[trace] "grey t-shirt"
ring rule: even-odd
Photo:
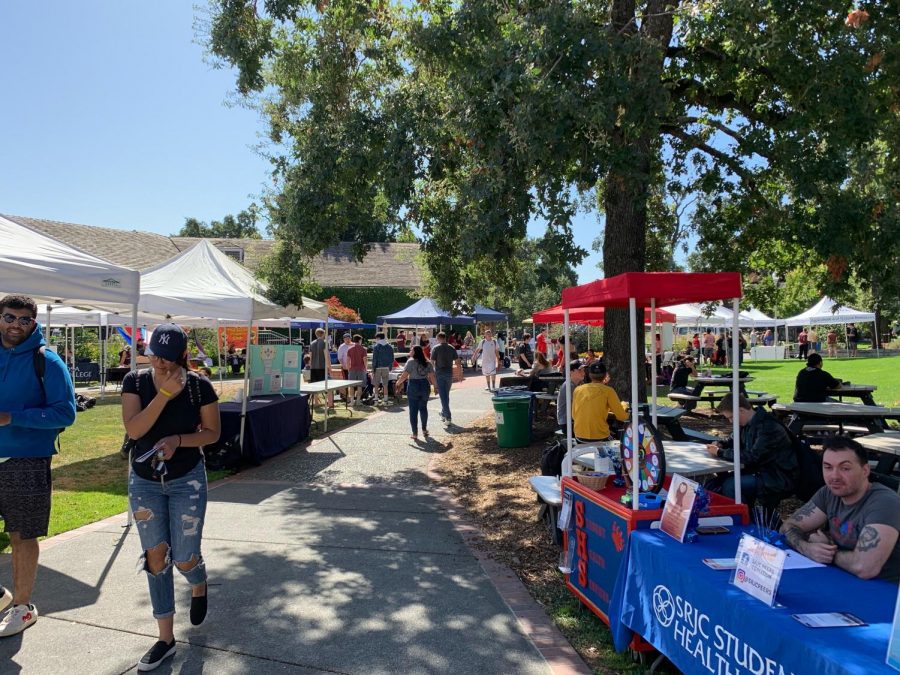
[[[849,506],[845,505],[842,500],[831,493],[827,486],[820,488],[810,501],[827,515],[827,532],[838,547],[843,550],[852,550],[856,548],[858,537],[865,526],[874,524],[888,526],[900,530],[900,495],[881,484],[872,484],[866,494],[857,502]],[[900,580],[900,539],[899,539],[877,578],[896,582]]]
[[[322,338],[317,338],[310,343],[309,351],[310,355],[310,369],[323,370],[326,368],[326,354],[327,346],[325,340]]]
[[[557,423],[560,425],[567,425],[567,403],[566,392],[568,388],[572,387],[572,383],[571,379],[568,379],[559,387],[557,399]]]
[[[441,372],[452,372],[453,365],[459,357],[455,348],[447,342],[439,344],[432,348],[431,353],[431,360],[434,365],[436,371]]]
[[[429,373],[434,373],[434,368],[431,362],[428,362],[426,367],[423,368],[415,359],[410,358],[407,362],[404,369],[409,375],[409,380],[416,380],[427,379]]]

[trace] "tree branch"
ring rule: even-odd
[[[678,124],[704,124],[712,127],[718,130],[732,138],[740,145],[746,147],[749,143],[746,138],[737,131],[714,119],[705,118],[701,118],[693,116],[681,116],[675,119]],[[756,148],[751,148],[751,152],[770,159],[768,154]]]
[[[750,120],[772,126],[776,126],[787,119],[786,115],[772,111],[762,113],[758,111],[749,104],[740,100],[733,93],[721,94],[715,94],[709,91],[697,80],[690,78],[684,78],[677,81],[670,81],[672,95],[677,98],[684,97],[688,103],[714,109],[733,109],[738,111]]]
[[[707,46],[703,46],[696,49],[692,49],[684,46],[669,46],[666,51],[666,56],[670,58],[677,58],[694,57],[720,63],[724,63],[728,61],[728,57],[724,54],[713,49]],[[764,66],[755,65],[749,68],[753,72],[763,76],[773,82],[778,81],[772,70]]]

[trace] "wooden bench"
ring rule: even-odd
[[[562,537],[557,525],[559,510],[562,503],[561,487],[560,478],[553,476],[533,476],[528,479],[531,489],[536,492],[537,500],[540,505],[538,520],[544,522],[551,540],[555,546],[562,546]]]

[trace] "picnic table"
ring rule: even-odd
[[[898,459],[900,459],[900,432],[883,432],[857,437],[855,440],[868,450],[876,453],[881,456],[875,469],[878,474],[890,475],[896,467]]]
[[[691,441],[665,441],[663,445],[666,462],[666,473],[669,475],[677,473],[687,477],[703,476],[723,472],[733,471],[734,467],[732,462],[713,457],[708,454],[705,444]],[[575,458],[574,463],[594,471],[596,455],[592,454],[584,454]]]
[[[864,405],[875,406],[877,405],[873,398],[872,394],[878,387],[874,385],[857,384],[845,383],[839,388],[831,389],[827,389],[826,392],[829,396],[837,397],[842,402],[844,397],[855,397],[861,399]]]
[[[787,426],[795,433],[801,434],[805,425],[819,426],[823,422],[835,424],[839,433],[844,433],[845,426],[850,423],[863,427],[873,434],[887,430],[885,420],[890,419],[900,419],[900,408],[894,408],[841,402],[805,403],[792,402],[784,404],[776,404],[771,407],[777,416],[788,418]]]

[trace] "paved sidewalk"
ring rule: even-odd
[[[406,407],[392,408],[213,486],[204,533],[204,552],[210,575],[210,614],[202,627],[191,627],[188,622],[189,588],[180,576],[176,582],[178,654],[155,672],[188,674],[347,673],[511,673],[588,672],[510,572],[470,550],[465,540],[476,535],[445,491],[435,488],[428,476],[430,459],[453,443],[454,428],[445,431],[438,419],[439,402],[431,401],[430,442],[411,443]],[[144,577],[134,570],[140,552],[136,534],[124,528],[124,514],[45,542],[34,600],[41,613],[40,621],[19,636],[0,640],[0,672],[42,675],[134,673],[136,661],[156,638]],[[454,419],[461,429],[490,408],[490,395],[469,381],[451,394]],[[10,580],[10,556],[0,557],[0,580]]]

